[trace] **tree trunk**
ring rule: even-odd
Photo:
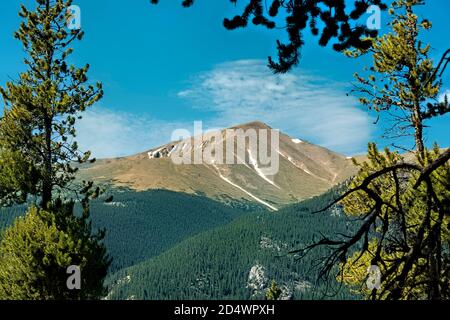
[[[52,200],[52,192],[53,186],[52,179],[53,181],[52,172],[52,155],[51,142],[52,130],[51,125],[52,121],[50,117],[46,115],[44,120],[45,130],[45,146],[46,146],[44,162],[44,171],[42,197],[42,206],[44,209],[48,209],[50,204]]]
[[[423,138],[423,122],[419,104],[417,104],[414,108],[412,117],[412,121],[414,128],[415,133],[414,133],[416,148],[417,153],[421,161],[424,161],[425,157],[425,150]]]
[[[43,209],[48,209],[51,203],[52,199],[53,182],[52,171],[52,150],[51,146],[52,128],[52,119],[51,115],[46,108],[50,106],[43,106],[45,111],[44,118],[44,133],[45,139],[44,162],[44,172],[42,190],[42,205]],[[52,73],[51,68],[53,59],[53,55],[54,51],[50,44],[47,43],[48,46],[47,57],[46,79],[51,79],[51,75]],[[50,0],[47,0],[45,4],[46,6],[46,12],[49,13],[50,9]]]

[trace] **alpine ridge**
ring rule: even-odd
[[[356,173],[356,169],[350,158],[300,139],[291,137],[283,133],[279,132],[279,145],[277,150],[279,165],[278,172],[272,175],[266,175],[262,169],[264,167],[257,154],[252,154],[247,141],[242,145],[235,144],[232,157],[236,159],[241,155],[245,155],[240,164],[207,163],[197,164],[175,164],[171,158],[172,152],[194,153],[196,148],[215,148],[218,143],[228,143],[225,129],[220,131],[220,139],[204,139],[199,146],[192,142],[195,137],[166,144],[132,156],[110,159],[101,159],[91,165],[80,168],[79,176],[83,179],[91,179],[119,186],[125,186],[135,190],[143,190],[162,189],[193,194],[200,194],[225,203],[236,201],[252,201],[275,212],[283,205],[304,200],[323,193]],[[273,128],[261,122],[256,121],[228,128],[235,130],[240,129],[245,132],[250,129],[258,131],[264,129],[268,131]],[[261,136],[257,135],[258,144]],[[227,157],[224,151],[223,158]]]

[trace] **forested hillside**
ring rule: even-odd
[[[0,230],[4,229],[11,224],[14,220],[16,218],[25,214],[26,210],[27,210],[25,205],[18,205],[16,206],[4,208],[0,207]],[[0,233],[0,238],[1,236],[1,231]]]
[[[119,272],[111,277],[109,281],[110,293],[108,298],[115,299],[257,299],[264,298],[267,287],[274,279],[282,289],[284,298],[301,299],[324,298],[326,283],[316,283],[316,272],[314,266],[325,252],[317,250],[299,262],[289,251],[300,248],[321,233],[325,234],[346,233],[353,231],[357,224],[348,222],[339,209],[335,208],[322,214],[312,214],[312,212],[325,206],[335,195],[331,192],[322,196],[282,209],[279,213],[259,212],[248,214],[238,218],[230,224],[204,232],[184,241],[161,255]],[[335,298],[355,298],[342,288],[338,292],[328,291]],[[336,285],[333,279],[331,285]]]
[[[316,283],[316,265],[325,252],[317,250],[299,262],[297,256],[288,253],[309,243],[320,234],[351,233],[357,225],[348,221],[338,207],[321,214],[311,213],[327,205],[336,195],[333,191],[298,204],[285,207],[276,213],[243,204],[231,207],[204,197],[162,190],[136,192],[125,189],[113,189],[113,202],[93,201],[91,205],[93,228],[103,228],[107,231],[105,241],[109,253],[114,259],[109,271],[109,299],[263,299],[267,288],[274,279],[283,291],[282,298],[298,299],[325,298],[325,283]],[[24,205],[1,210],[0,223],[1,229],[10,224],[14,218],[26,212]],[[355,298],[342,288],[338,292],[328,291],[335,298]]]
[[[128,191],[114,194],[114,203],[104,203],[100,201],[92,203],[92,211],[93,227],[98,228],[104,228],[108,231],[105,240],[108,250],[114,259],[109,272],[113,272],[117,269],[133,265],[139,262],[159,254],[181,241],[200,232],[228,223],[245,212],[239,209],[227,206],[208,198],[163,190],[138,192]]]
[[[133,265],[161,253],[181,241],[200,232],[228,223],[247,210],[253,210],[259,207],[248,203],[235,204],[235,207],[227,206],[205,197],[185,194],[162,190],[157,190],[140,192],[130,191],[126,189],[114,189],[111,193],[114,197],[113,202],[107,203],[101,200],[91,201],[91,215],[94,228],[102,228],[106,230],[105,242],[109,253],[113,258],[113,262],[108,272],[114,272],[119,269]],[[0,228],[4,228],[12,222],[14,218],[25,213],[25,206],[16,206],[16,207],[0,209]]]

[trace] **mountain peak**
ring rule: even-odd
[[[162,189],[195,194],[200,193],[217,200],[226,202],[235,201],[251,201],[275,211],[282,205],[306,199],[322,193],[356,173],[356,169],[346,157],[326,149],[289,136],[280,132],[275,154],[271,148],[267,155],[270,159],[270,164],[262,160],[261,155],[251,148],[249,141],[239,146],[234,137],[229,137],[224,130],[212,139],[207,135],[205,139],[195,142],[195,137],[170,142],[162,146],[137,155],[118,159],[109,159],[99,160],[93,165],[79,171],[81,178],[107,182],[120,186],[125,186],[138,190]],[[270,126],[260,121],[253,121],[228,128],[231,129],[264,129],[271,130]],[[233,143],[233,149],[224,148],[224,153],[212,162],[203,157],[213,150],[216,155],[217,146],[228,146],[228,143]],[[194,159],[198,152],[201,156],[201,162],[189,162],[175,163],[173,158]],[[264,170],[273,163],[277,170],[273,171]],[[261,140],[258,134],[257,145]],[[233,154],[228,157],[229,149]]]
[[[237,125],[230,127],[230,129],[239,129],[237,128],[243,129],[247,129],[251,128],[256,129],[272,129],[269,125],[263,122],[257,120]]]

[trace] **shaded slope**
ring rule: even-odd
[[[312,215],[311,211],[321,208],[335,196],[330,193],[281,210],[276,214],[262,211],[242,216],[230,224],[199,234],[182,242],[159,256],[119,272],[110,277],[110,299],[262,299],[268,286],[273,279],[282,287],[284,297],[296,299],[323,298],[322,293],[324,286],[315,284],[316,274],[312,266],[325,254],[324,250],[315,251],[302,261],[296,261],[296,256],[287,254],[291,250],[296,249],[308,243],[321,232],[330,235],[338,232],[350,233],[355,224],[348,224],[337,207],[321,215]],[[354,298],[346,290],[342,290],[334,298]]]

